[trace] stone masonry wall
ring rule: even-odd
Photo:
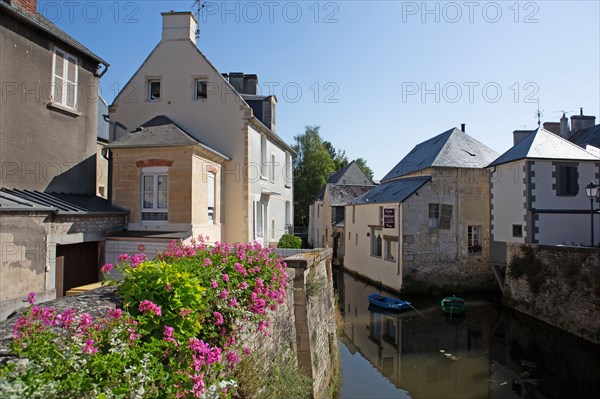
[[[522,252],[520,244],[509,244],[507,249],[508,265],[506,276],[503,303],[509,307],[592,342],[600,344],[600,287],[600,251],[592,248],[578,248],[532,245],[535,256],[542,264],[540,272],[527,271],[519,278],[513,277],[515,265],[510,262],[514,256],[519,256]]]

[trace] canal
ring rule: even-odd
[[[600,347],[588,343],[529,317],[501,307],[499,295],[466,295],[468,307],[464,317],[449,319],[442,314],[438,304],[441,298],[424,296],[406,297],[421,314],[411,311],[398,314],[378,312],[369,307],[367,296],[372,293],[395,296],[339,270],[334,277],[344,324],[340,345],[342,381],[338,399],[439,398],[486,398],[495,399],[528,398],[600,398]]]

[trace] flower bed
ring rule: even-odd
[[[79,398],[202,398],[233,397],[237,382],[228,377],[241,359],[250,354],[250,350],[238,342],[241,324],[269,334],[268,309],[274,310],[285,301],[287,282],[283,261],[259,245],[229,245],[221,243],[209,247],[201,238],[188,246],[171,244],[165,252],[152,261],[147,261],[140,255],[131,258],[121,255],[118,266],[106,265],[101,269],[108,274],[115,266],[121,273],[124,280],[112,282],[118,285],[118,292],[124,303],[123,309],[110,310],[106,316],[93,319],[88,313],[78,314],[70,308],[63,311],[35,306],[35,294],[28,297],[31,307],[15,324],[12,350],[21,360],[0,367],[0,397]]]

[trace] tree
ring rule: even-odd
[[[309,207],[314,198],[325,184],[330,174],[336,171],[333,159],[328,149],[319,134],[320,126],[306,126],[305,133],[295,136],[295,143],[292,147],[297,154],[294,160],[293,168],[294,176],[294,201],[295,221],[297,225],[308,226],[308,217]]]
[[[334,163],[335,170],[336,172],[347,166],[349,162],[344,149],[336,149],[330,141],[324,141],[324,144],[328,151]]]
[[[372,180],[374,175],[372,169],[368,166],[367,165],[366,160],[365,160],[362,158],[357,158],[355,161],[357,164],[366,175]]]

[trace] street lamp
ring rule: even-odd
[[[600,186],[592,181],[585,188],[587,196],[590,198],[591,218],[591,247],[594,247],[594,226],[593,222],[594,210],[594,204],[593,202],[595,198],[599,197],[599,188]]]

